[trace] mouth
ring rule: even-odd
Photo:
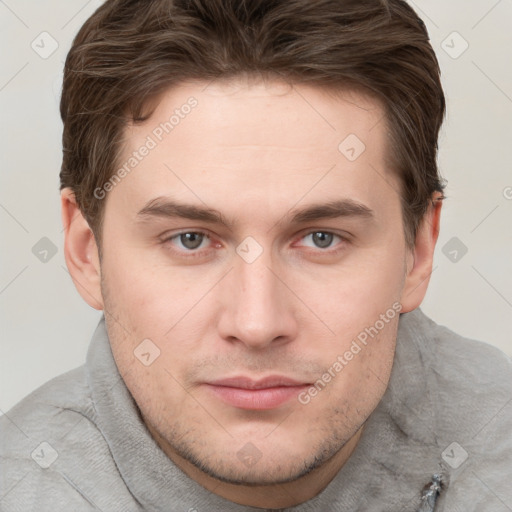
[[[297,397],[300,392],[308,388],[312,384],[302,382],[283,376],[270,376],[260,379],[252,379],[248,377],[242,376],[228,378],[205,383],[205,385],[209,392],[222,401],[227,404],[237,408],[249,410],[266,410],[275,409],[283,405],[292,399]]]

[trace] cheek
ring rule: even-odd
[[[134,398],[143,408],[143,413],[151,415],[163,414],[163,409],[172,403],[173,410],[180,411],[183,406],[184,397],[180,393],[180,389],[178,382],[182,380],[182,371],[189,363],[191,350],[187,343],[192,331],[186,313],[191,307],[183,296],[183,285],[171,273],[171,269],[150,269],[145,267],[141,259],[130,259],[126,251],[122,263],[107,259],[104,266],[106,278],[103,282],[107,324],[113,355],[120,372]],[[179,349],[168,341],[180,339]]]
[[[361,329],[373,323],[400,299],[404,283],[404,271],[399,257],[394,255],[389,258],[378,256],[374,258],[362,258],[335,271],[320,273],[316,276],[301,277],[297,282],[298,293],[317,315],[326,322],[337,335],[342,337],[355,336],[357,328]]]
[[[198,353],[199,348],[208,343],[203,340],[215,339],[210,326],[217,325],[214,318],[217,313],[218,304],[215,300],[215,294],[208,292],[219,278],[215,270],[201,271],[196,268],[185,269],[159,264],[155,265],[146,263],[147,257],[142,254],[131,254],[126,249],[122,263],[107,258],[105,262],[104,299],[106,308],[117,320],[107,318],[114,354],[119,366],[124,368],[126,373],[135,367],[133,375],[137,374],[141,381],[146,378],[150,381],[156,377],[155,370],[162,366],[180,378],[182,371]],[[134,358],[138,345],[148,339],[157,346],[158,357],[152,365],[152,371],[146,375],[139,361]],[[169,374],[160,372],[160,378],[166,383],[169,379]],[[135,378],[133,386],[138,382]]]
[[[403,284],[403,274],[400,257],[390,252],[389,257],[362,258],[331,275],[323,281],[324,285],[304,286],[303,291],[309,288],[310,294],[305,293],[303,299],[323,322],[312,319],[304,326],[306,331],[314,331],[322,338],[321,351],[310,355],[314,358],[320,358],[328,374],[321,381],[332,379],[332,384],[327,385],[329,391],[323,395],[327,401],[338,402],[340,395],[331,394],[331,390],[353,398],[348,400],[348,405],[360,408],[359,404],[366,403],[370,408],[375,405],[385,391],[392,365],[401,306],[399,301]]]
[[[324,373],[318,377],[313,386],[301,395],[300,403],[305,413],[316,419],[312,430],[322,430],[328,417],[329,428],[338,421],[347,429],[351,429],[363,423],[379,403],[386,390],[393,363],[398,315],[375,336],[368,334],[364,344],[356,338],[340,340],[335,344],[323,346],[323,361],[325,365]]]
[[[338,348],[335,360],[340,364],[333,368],[339,372],[346,385],[353,390],[354,395],[370,398],[380,391],[384,392],[392,365],[394,356],[399,317],[399,305],[395,302],[396,308],[390,307],[378,316],[359,325],[356,330],[351,329],[351,336],[344,338],[342,346]]]
[[[119,258],[106,257],[103,266],[104,281],[112,306],[123,316],[139,331],[141,326],[157,326],[169,328],[175,318],[184,307],[184,298],[191,293],[191,285],[182,279],[182,273],[175,268],[156,265],[150,261],[151,254],[147,251],[139,251],[128,248],[120,248],[115,252],[123,256]]]

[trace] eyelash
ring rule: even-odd
[[[211,247],[201,249],[178,249],[172,248],[171,250],[179,255],[179,256],[187,258],[196,258],[203,257],[205,252],[211,250]],[[162,241],[163,244],[168,244],[172,246],[172,241],[179,238],[181,235],[188,234],[194,234],[201,235],[211,241],[211,237],[208,232],[199,230],[188,230],[176,233],[166,237]],[[311,230],[301,235],[297,240],[302,240],[308,236],[318,233],[332,235],[340,239],[337,245],[344,245],[349,242],[348,237],[343,236],[334,232],[325,230],[315,229],[316,230]],[[331,247],[325,249],[319,248],[314,249],[314,248],[306,246],[306,250],[313,250],[316,254],[335,255],[339,253],[344,247],[332,249]]]

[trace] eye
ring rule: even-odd
[[[340,236],[330,232],[320,231],[316,231],[303,236],[302,240],[310,242],[303,245],[314,248],[327,249],[332,247],[333,242],[337,241],[343,241],[343,238]]]
[[[204,233],[200,232],[184,232],[172,236],[167,239],[170,242],[175,245],[180,249],[188,251],[193,251],[199,249],[204,248],[203,242],[208,243],[209,239],[208,235]]]

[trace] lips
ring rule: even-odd
[[[278,387],[284,387],[301,386],[306,384],[287,377],[281,376],[270,376],[257,380],[241,376],[243,377],[235,377],[218,380],[211,382],[212,385],[254,390]]]
[[[310,385],[284,376],[270,376],[259,379],[253,379],[243,376],[239,376],[213,381],[205,384],[207,390],[220,400],[229,405],[242,409],[265,410],[278,408],[298,395],[302,391]]]

